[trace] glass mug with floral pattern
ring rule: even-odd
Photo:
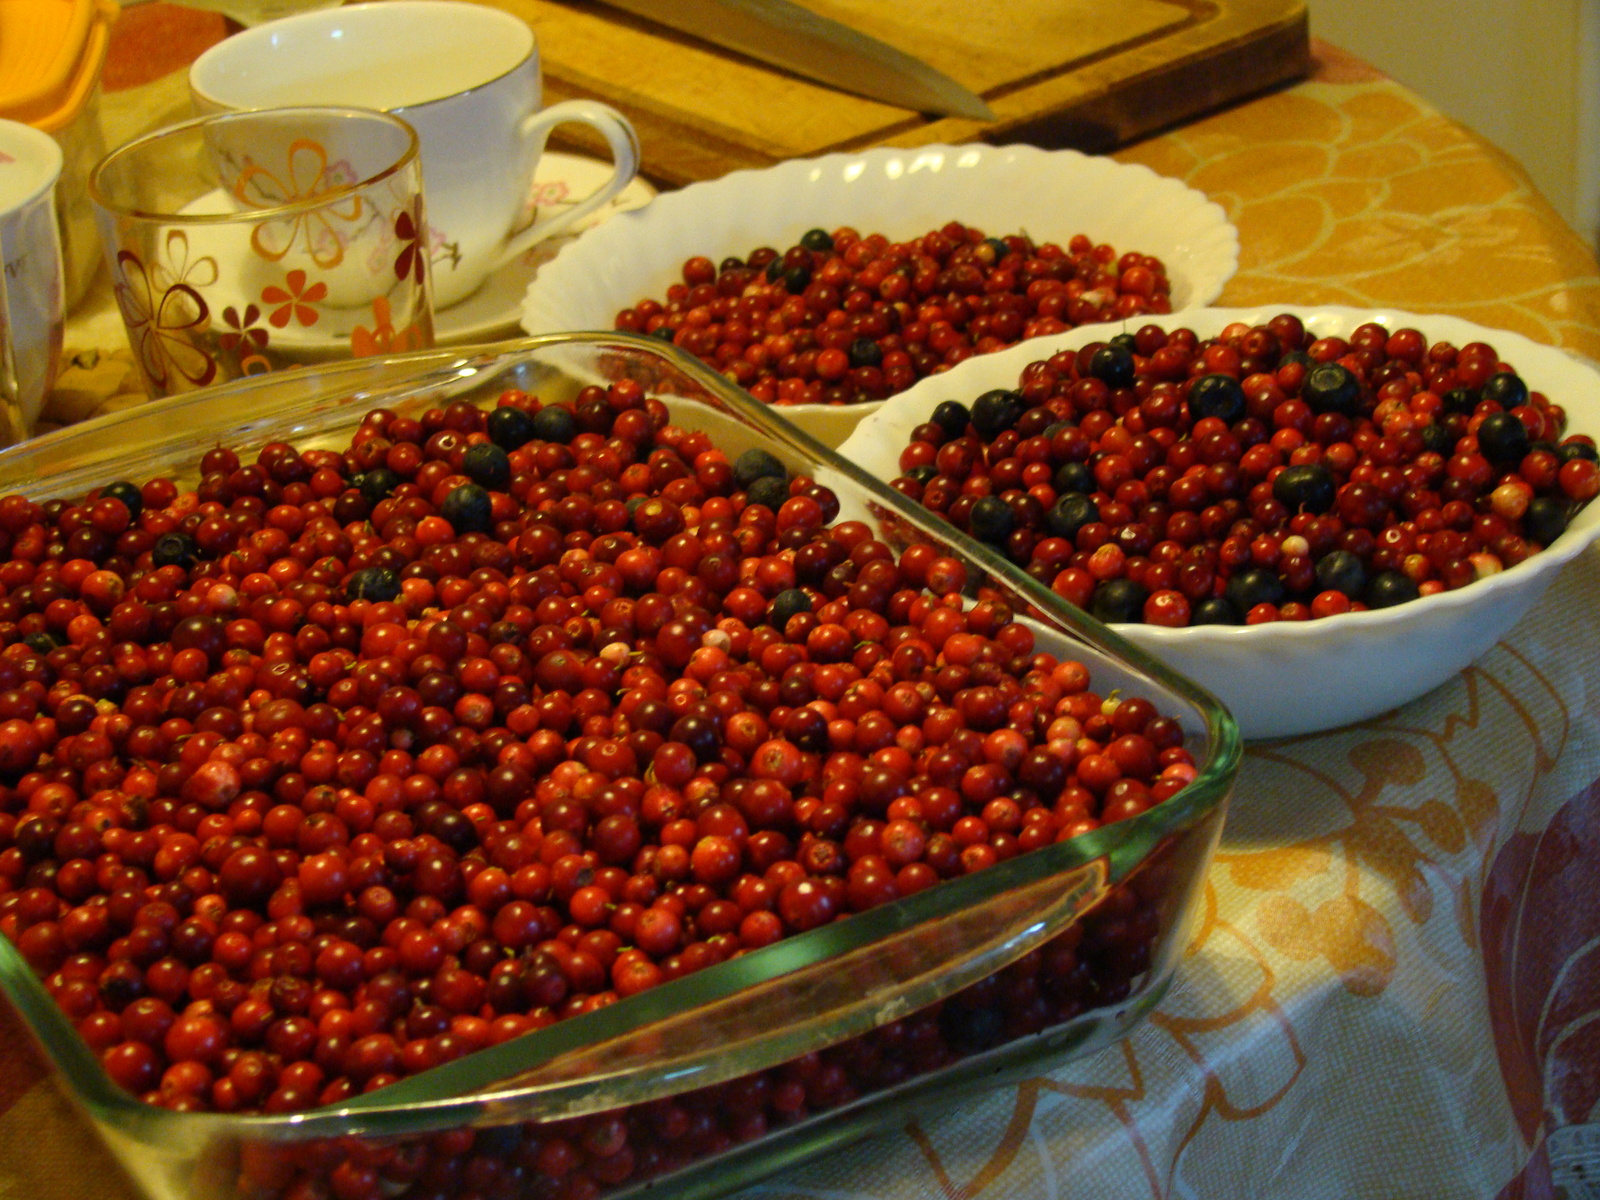
[[[342,107],[302,107],[222,114],[161,129],[111,152],[93,171],[89,183],[115,295],[136,359],[151,395],[167,395],[302,363],[426,348],[433,343],[431,281],[425,253],[422,178],[416,132],[405,122],[382,112]]]

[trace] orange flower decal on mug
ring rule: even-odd
[[[347,162],[330,163],[325,148],[313,139],[300,138],[290,144],[281,176],[248,158],[231,188],[234,198],[247,205],[275,207],[328,195],[353,183],[355,176]],[[255,252],[269,261],[280,262],[301,239],[314,264],[326,270],[342,263],[347,245],[356,235],[366,207],[359,194],[352,194],[346,201],[327,204],[312,211],[259,224],[252,232],[251,245]]]
[[[426,344],[421,330],[415,322],[397,331],[394,325],[388,296],[379,296],[372,301],[374,329],[358,326],[352,332],[350,340],[352,357],[365,357],[424,348]]]
[[[272,306],[267,320],[278,329],[286,328],[292,318],[301,325],[309,327],[318,321],[320,313],[312,306],[326,298],[328,288],[325,282],[319,281],[308,286],[306,271],[296,269],[288,272],[283,286],[269,285],[262,290],[261,299],[265,305]]]

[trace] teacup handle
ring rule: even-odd
[[[568,230],[576,223],[601,207],[630,183],[638,173],[640,153],[636,132],[624,116],[606,104],[588,100],[570,100],[547,107],[531,115],[522,122],[518,134],[532,146],[534,162],[542,154],[546,140],[555,126],[570,122],[586,124],[599,131],[610,147],[614,169],[604,186],[572,208],[546,221],[538,222],[511,238],[496,260],[493,269],[498,269],[523,253],[535,243]]]

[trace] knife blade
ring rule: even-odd
[[[981,97],[920,60],[884,42],[786,0],[604,0],[607,4],[646,19],[845,91],[917,111],[993,122],[995,115]]]

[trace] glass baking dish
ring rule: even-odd
[[[967,540],[669,344],[625,334],[569,334],[479,348],[436,350],[273,375],[161,401],[47,435],[0,453],[0,488],[40,500],[78,495],[115,479],[194,478],[198,457],[216,443],[246,454],[270,442],[342,446],[370,408],[412,416],[460,399],[489,406],[508,387],[558,401],[588,385],[632,377],[665,401],[678,424],[706,429],[730,456],[757,445],[835,489],[843,517],[866,520],[895,549],[927,542],[968,565],[971,593],[1001,597],[1035,624],[1040,648],[1085,662],[1097,694],[1141,695],[1181,722],[1198,771],[1190,786],[1146,812],[793,937],[340,1103],[286,1116],[177,1112],[145,1104],[116,1086],[10,941],[0,938],[0,988],[24,1018],[73,1099],[139,1187],[155,1200],[220,1200],[360,1194],[363,1188],[389,1198],[501,1190],[508,1195],[717,1195],[974,1088],[1100,1047],[1126,1033],[1166,992],[1181,956],[1241,756],[1234,722],[1210,696],[1065,602],[986,547]],[[534,1171],[541,1149],[555,1139],[592,1150],[618,1127],[660,1129],[675,1112],[717,1127],[696,1143],[671,1144],[620,1178],[613,1151],[584,1161],[588,1186]],[[1046,1028],[1006,1028],[1001,987],[1049,963],[1078,965]],[[818,1071],[867,1083],[817,1092],[790,1121],[751,1121],[743,1108],[797,1078],[809,1090]],[[924,1072],[916,1046],[941,1046]]]

